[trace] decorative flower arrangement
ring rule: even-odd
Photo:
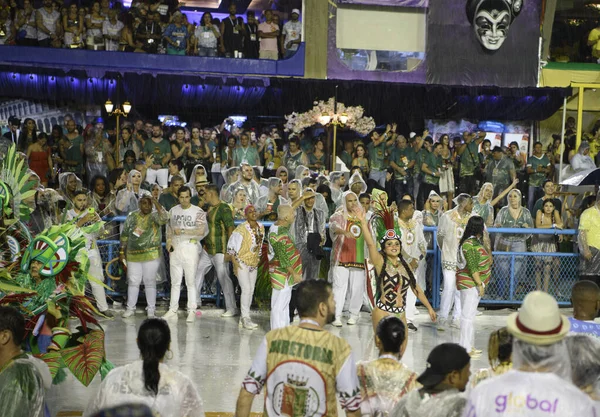
[[[285,129],[286,132],[300,133],[307,128],[320,123],[322,115],[329,115],[332,119],[334,115],[334,98],[332,97],[327,102],[323,101],[315,101],[313,108],[303,113],[293,113],[285,116],[286,120]],[[337,115],[344,114],[348,117],[344,127],[357,132],[362,135],[366,135],[374,129],[376,125],[373,117],[363,117],[364,110],[362,106],[350,106],[346,107],[343,103],[337,102]]]

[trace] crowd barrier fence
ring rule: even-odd
[[[570,305],[571,286],[578,280],[579,254],[574,252],[570,253],[503,252],[493,251],[493,263],[491,279],[480,302],[482,306],[495,307],[520,305],[525,295],[532,290],[544,288],[544,284],[548,282],[548,292],[552,294],[562,306]],[[442,262],[440,249],[437,244],[429,245],[426,257],[426,295],[434,308],[439,308],[442,288]],[[499,234],[553,235],[576,236],[577,230],[539,229],[488,228],[492,240]],[[202,300],[214,300],[218,307],[222,306],[221,288],[214,276],[210,275],[205,278],[200,296]],[[99,240],[98,243],[104,267],[111,260],[118,256],[119,240]],[[157,280],[165,285],[158,284],[158,297],[168,297],[169,267],[169,257],[163,242],[164,269]],[[126,292],[125,282],[119,283],[111,281],[107,276],[107,284],[112,290],[107,292],[109,296],[120,296]],[[425,226],[424,231],[429,242],[437,242],[437,227]],[[125,216],[119,216],[104,220],[121,223],[125,220]],[[328,263],[331,246],[325,247],[327,256],[322,262]],[[262,222],[267,230],[274,222]],[[182,290],[182,299],[186,293]]]

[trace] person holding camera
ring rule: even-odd
[[[477,180],[481,178],[482,174],[480,161],[478,156],[479,154],[479,146],[485,138],[485,134],[476,135],[468,132],[463,132],[463,143],[458,149],[458,154],[460,157],[460,166],[459,175],[460,179],[459,188],[459,192],[471,195],[475,195],[477,190]]]

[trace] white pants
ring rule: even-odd
[[[456,286],[456,271],[443,270],[443,276],[444,286],[441,298],[441,304],[439,314],[439,320],[446,320],[448,317],[454,303],[453,321],[461,317],[461,309],[460,296]]]
[[[145,293],[148,306],[148,314],[154,314],[156,303],[156,274],[160,264],[160,259],[150,260],[152,261],[138,262],[128,262],[127,277],[128,275],[128,287],[127,310],[135,310],[138,298],[140,285],[143,281],[145,289]]]
[[[348,308],[350,315],[356,317],[359,315],[365,289],[365,270],[357,268],[350,268],[339,266],[335,266],[333,273],[333,291],[336,308],[335,315],[336,319],[341,318],[347,293],[349,299]]]
[[[240,263],[237,276],[241,290],[240,305],[241,303],[241,317],[250,319],[250,310],[257,277],[257,271],[256,267],[251,270],[248,266],[241,262]]]
[[[409,289],[407,293],[406,310],[406,317],[408,321],[412,321],[416,315],[416,303],[417,297],[415,293],[410,289]],[[418,263],[417,271],[414,272],[416,281],[419,286],[424,292],[426,287],[425,282],[426,262],[425,258]]]
[[[290,324],[289,317],[289,305],[292,294],[292,287],[287,285],[281,290],[272,289],[271,306],[271,315],[270,320],[271,330],[288,326]]]
[[[189,243],[180,243],[176,245],[170,255],[170,270],[171,286],[170,311],[177,312],[179,305],[181,286],[183,275],[185,275],[185,281],[188,295],[187,306],[188,312],[195,312],[197,307],[196,288],[196,272],[199,260],[199,244]]]
[[[465,348],[469,353],[473,347],[474,341],[474,322],[477,312],[477,308],[480,299],[477,286],[475,287],[459,291],[462,310],[461,318],[460,339],[459,344]]]
[[[146,181],[151,185],[157,182],[162,188],[166,188],[168,185],[168,168],[162,168],[157,170],[151,169],[153,168],[148,168],[146,172]]]
[[[91,249],[88,251],[89,263],[89,269],[88,273],[94,278],[101,282],[105,282],[101,257],[98,249]],[[99,311],[104,312],[108,310],[108,306],[106,298],[105,288],[100,284],[90,280],[90,285]]]
[[[236,309],[235,295],[234,290],[233,283],[229,275],[228,263],[224,262],[224,254],[219,253],[214,255],[207,254],[206,251],[202,251],[198,265],[196,276],[196,291],[199,296],[204,281],[204,277],[212,267],[214,267],[217,278],[223,292],[225,300],[225,305],[226,309],[232,311]]]

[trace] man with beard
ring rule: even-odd
[[[347,178],[348,173],[337,171],[335,171],[330,174],[329,178],[331,193],[331,197],[336,206],[340,206],[339,205],[341,201],[341,196],[347,183],[348,177]]]
[[[168,141],[164,140],[162,128],[160,122],[155,122],[152,127],[152,135],[151,139],[145,142],[143,152],[146,157],[153,156],[151,163],[146,172],[146,179],[150,185],[157,183],[162,187],[166,189],[168,182],[168,163],[171,159],[171,148]]]
[[[251,166],[256,166],[260,165],[260,158],[257,149],[250,144],[250,139],[248,133],[243,133],[240,138],[240,146],[236,147],[234,151],[233,158],[234,165],[238,165],[247,164]]]
[[[302,405],[309,405],[308,391],[317,401],[311,401],[309,411],[316,415],[336,415],[332,410],[337,410],[336,393],[341,406],[349,417],[358,417],[360,413],[360,391],[353,354],[349,345],[345,340],[324,330],[324,326],[332,322],[335,314],[335,304],[331,285],[323,280],[309,280],[299,284],[297,289],[298,297],[297,305],[301,320],[299,326],[289,326],[270,331],[264,338],[256,354],[250,369],[242,384],[236,407],[236,417],[249,417],[254,397],[266,386],[265,415],[309,415],[305,410],[297,412],[298,402]]]
[[[206,187],[209,183],[205,175],[196,175],[195,182],[195,187],[197,195],[193,196],[191,200],[192,204],[201,208],[206,211],[208,207],[208,203],[206,200]]]
[[[241,176],[240,180],[232,184],[229,188],[230,192],[227,193],[226,201],[231,203],[233,199],[233,194],[232,196],[231,191],[236,190],[239,188],[243,188],[246,192],[248,198],[248,202],[253,205],[257,204],[258,200],[260,196],[259,185],[254,179],[254,171],[250,165],[246,163],[241,165]]]

